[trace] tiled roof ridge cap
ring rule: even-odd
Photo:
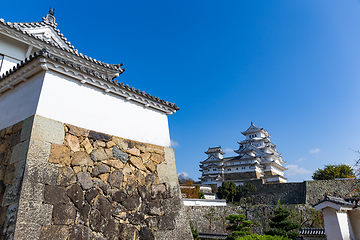
[[[74,47],[68,40],[67,42],[67,38],[63,37],[63,34],[61,34],[59,29],[55,28],[54,29],[61,38],[63,40],[64,40],[69,47],[68,49],[60,46],[59,44],[47,41],[38,37],[33,34],[28,32],[28,31],[22,29],[18,26],[22,26],[20,24],[26,25],[26,24],[30,25],[33,24],[38,25],[47,24],[43,22],[27,22],[23,23],[11,22],[7,22],[2,18],[0,18],[0,23],[11,28],[16,30],[33,38],[41,41],[52,46],[67,52],[75,55],[91,62],[110,69],[118,71],[121,75],[125,70],[120,67],[124,64],[111,64],[105,63],[78,52],[78,50],[74,48]]]
[[[79,71],[82,71],[92,76],[97,78],[102,79],[124,89],[142,96],[153,101],[163,104],[174,109],[178,111],[180,108],[174,103],[166,101],[155,96],[130,86],[126,85],[122,82],[119,83],[116,79],[112,79],[111,77],[107,77],[103,74],[100,74],[96,71],[90,70],[92,69],[87,69],[83,66],[76,63],[73,63],[67,60],[63,60],[61,57],[55,56],[51,53],[49,53],[44,47],[43,49],[35,53],[19,63],[11,69],[7,71],[0,76],[0,83],[5,78],[11,75],[17,71],[24,66],[41,56],[59,62],[68,66],[74,68]]]

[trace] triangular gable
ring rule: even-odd
[[[263,130],[263,128],[260,128],[254,125],[252,121],[251,124],[251,126],[245,131],[241,133],[243,134],[247,134],[245,133],[259,131]]]

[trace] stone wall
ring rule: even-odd
[[[276,205],[256,205],[248,207],[248,212],[239,206],[231,205],[227,206],[213,206],[215,207],[207,206],[186,206],[186,211],[190,221],[192,222],[194,226],[199,232],[216,233],[227,233],[226,229],[227,223],[226,216],[229,216],[231,214],[243,214],[247,216],[247,219],[258,223],[258,226],[253,229],[255,233],[260,235],[264,234],[264,230],[269,230],[269,220],[273,215]],[[292,205],[287,207],[292,211],[290,212],[301,213],[302,221],[304,225],[303,227],[310,227],[311,223],[311,214],[313,213],[310,206],[302,205]],[[210,223],[210,218],[211,220],[211,226]],[[318,226],[312,226],[315,227],[320,227]]]
[[[260,177],[260,173],[254,171],[252,172],[233,173],[225,173],[224,176],[224,180],[227,181],[235,180],[248,179],[259,179]]]
[[[133,141],[88,130],[62,123],[35,115],[31,122],[31,136],[27,142],[26,150],[24,156],[16,159],[24,159],[25,168],[18,207],[14,239],[78,239],[147,239],[192,239],[191,234],[181,198],[176,173],[174,154],[172,149]],[[13,171],[14,167],[7,166],[6,171]],[[22,175],[15,172],[15,178]],[[7,134],[7,139],[14,138]]]
[[[329,195],[339,197],[347,197],[351,192],[360,187],[360,179],[343,179],[341,180],[326,180],[308,181],[304,182],[306,186],[306,204],[312,205],[324,199],[324,195]]]
[[[21,149],[27,148],[28,144],[28,138],[26,132],[26,128],[23,132],[23,121],[22,121],[14,125],[1,130],[0,131],[0,239],[11,239],[13,236],[15,228],[16,214],[17,212],[21,186],[25,163],[25,159],[22,154]]]

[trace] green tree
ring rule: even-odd
[[[329,180],[337,178],[353,178],[356,176],[355,175],[352,168],[348,165],[344,164],[339,164],[341,165],[325,165],[325,168],[323,169],[317,169],[313,174],[312,178],[315,180]]]
[[[238,204],[245,210],[245,214],[246,218],[248,217],[248,213],[250,209],[251,203],[251,196],[253,192],[257,191],[257,190],[256,186],[250,183],[246,183],[243,185],[239,185],[237,188],[237,190],[235,200],[235,201],[240,203]]]
[[[236,240],[289,240],[289,238],[280,236],[261,235],[247,235],[249,236],[245,236],[236,238]]]
[[[194,226],[192,222],[190,222],[190,226],[191,230],[194,240],[197,240],[199,235],[199,232],[198,231]]]
[[[217,195],[219,199],[226,199],[228,203],[229,202],[233,202],[236,195],[237,191],[235,183],[231,181],[232,182],[223,182],[221,187],[218,188],[218,190]]]
[[[233,240],[237,239],[237,237],[241,236],[252,235],[251,228],[252,225],[253,227],[253,222],[248,220],[246,220],[245,215],[240,214],[238,215],[236,215],[232,214],[225,218],[229,221],[229,225],[225,228],[228,230],[232,231],[232,234],[225,239],[228,240]]]
[[[198,194],[198,199],[205,199],[205,194],[201,191],[199,191]]]
[[[271,230],[265,232],[265,234],[275,236],[282,236],[290,238],[294,238],[298,236],[299,235],[298,230],[301,227],[299,223],[294,222],[288,219],[290,212],[288,209],[280,205],[280,202],[278,202],[278,205],[274,212],[275,216],[270,219],[270,224]]]

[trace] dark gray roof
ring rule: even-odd
[[[97,60],[82,54],[78,52],[78,50],[74,48],[68,40],[61,34],[59,29],[56,29],[57,24],[55,22],[55,18],[49,13],[44,17],[42,22],[26,22],[22,23],[12,22],[6,22],[0,18],[0,24],[11,28],[16,30],[21,33],[29,36],[33,38],[41,41],[52,46],[68,52],[96,64],[119,72],[119,74],[123,73],[125,69],[121,69],[122,64],[108,64]],[[33,34],[28,32],[26,28],[35,27],[43,27],[46,26],[50,26],[64,42],[68,46],[65,48],[53,41],[49,41]],[[53,19],[49,20],[51,16]]]
[[[299,234],[302,236],[325,236],[325,229],[323,228],[304,228],[302,229],[301,229]]]
[[[221,146],[217,147],[214,147],[210,148],[210,146],[206,152],[205,152],[206,154],[217,153],[225,154],[222,150]]]
[[[198,238],[199,239],[226,239],[228,235],[228,234],[212,233],[204,233],[200,232]]]
[[[97,78],[102,79],[110,83],[127,90],[128,91],[133,92],[144,97],[156,102],[163,104],[176,110],[179,110],[179,107],[176,106],[176,104],[169,102],[139,90],[124,84],[121,81],[120,83],[116,80],[114,80],[110,77],[106,77],[106,76],[90,69],[88,69],[76,63],[71,62],[67,60],[63,60],[61,57],[55,56],[47,51],[46,49],[43,49],[38,52],[36,52],[32,55],[19,63],[11,69],[5,72],[0,78],[0,82],[20,69],[31,62],[40,57],[44,57],[58,62],[67,66],[83,72]]]
[[[323,200],[313,205],[314,206],[315,206],[327,201],[330,202],[332,202],[343,206],[354,207],[354,204],[348,201],[347,201],[343,198],[336,197],[330,196],[325,196]]]

